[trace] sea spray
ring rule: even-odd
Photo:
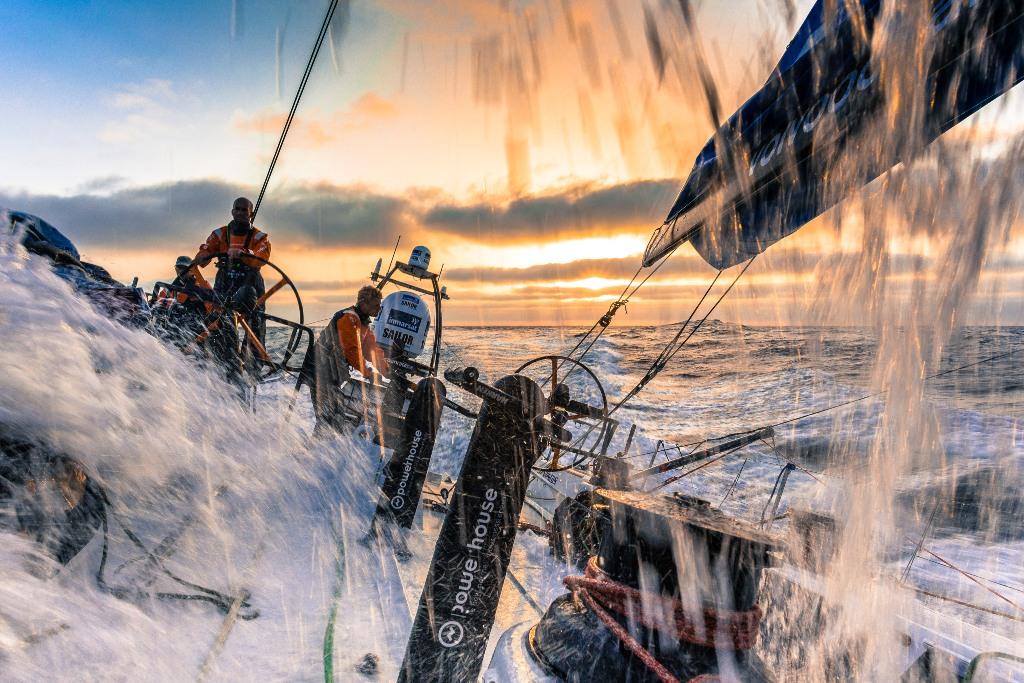
[[[0,249],[0,423],[4,432],[76,458],[110,497],[107,583],[156,591],[181,590],[159,571],[147,579],[140,571],[145,559],[124,534],[122,523],[151,548],[189,517],[195,518],[168,554],[166,564],[184,579],[230,594],[248,589],[261,618],[237,627],[221,656],[229,661],[243,660],[271,677],[312,676],[318,671],[316,641],[322,626],[315,617],[326,610],[333,542],[328,530],[337,504],[349,506],[352,518],[366,520],[373,505],[370,484],[374,465],[345,437],[316,444],[308,440],[309,410],[289,422],[282,399],[262,394],[257,413],[241,403],[217,370],[183,355],[140,330],[130,330],[106,319],[52,272],[46,259],[30,255],[6,235]],[[43,579],[58,568],[17,536],[5,541],[2,554],[6,598],[0,618],[0,639],[12,644],[0,665],[6,680],[38,680],[45,677],[135,678],[143,661],[147,677],[193,681],[206,653],[203,645],[212,645],[223,616],[208,604],[145,599],[124,602],[99,591],[94,577],[103,540],[100,533],[54,580]]]
[[[893,2],[880,18],[873,44],[873,57],[885,98],[884,114],[875,128],[866,132],[843,173],[853,180],[878,157],[899,149],[916,161],[888,173],[835,211],[831,218],[843,233],[861,233],[861,252],[819,268],[814,306],[824,319],[871,321],[878,343],[872,362],[871,389],[879,394],[880,410],[870,445],[864,451],[848,438],[865,414],[839,412],[833,419],[828,458],[843,493],[825,505],[839,523],[838,544],[822,578],[827,618],[823,629],[788,634],[805,648],[802,674],[815,681],[842,672],[869,679],[888,679],[899,675],[897,615],[910,616],[914,610],[914,592],[900,589],[897,582],[904,565],[911,566],[921,537],[925,548],[933,541],[932,514],[959,506],[950,476],[970,454],[949,452],[948,421],[928,399],[928,376],[954,362],[939,363],[952,336],[963,324],[986,266],[1005,248],[1010,231],[1021,215],[1020,140],[1009,139],[994,157],[959,141],[972,136],[970,127],[924,149],[917,135],[923,128],[918,105],[932,48],[929,16],[921,9]],[[933,497],[910,510],[899,504],[910,476],[937,483]],[[792,624],[801,624],[798,611],[809,606],[797,598],[775,606],[790,613]]]

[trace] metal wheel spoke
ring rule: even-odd
[[[261,296],[257,300],[257,306],[261,306],[278,291],[291,281],[287,278],[283,278],[269,289]]]
[[[268,353],[265,348],[251,328],[246,320],[241,315],[237,315],[237,323],[243,328],[250,343],[256,350],[260,359],[266,362],[273,363]]]
[[[522,364],[515,372],[519,374],[536,377],[539,385],[546,389],[550,385],[548,400],[548,410],[558,412],[565,417],[565,422],[572,421],[576,424],[583,425],[586,433],[569,445],[554,436],[545,440],[546,446],[550,449],[551,457],[547,467],[537,469],[544,471],[560,471],[576,465],[580,459],[567,466],[560,466],[559,461],[563,453],[574,453],[578,456],[586,457],[587,453],[581,453],[577,447],[577,442],[587,439],[592,433],[596,435],[591,455],[595,453],[605,436],[611,434],[615,427],[606,421],[608,414],[608,403],[604,389],[600,381],[589,368],[576,359],[557,355],[545,355],[533,359]],[[584,398],[582,401],[570,399],[573,411],[557,407],[553,404],[561,373],[563,382],[576,371],[583,373],[590,380],[586,380],[598,394],[596,401]],[[597,418],[597,423],[589,424],[585,418]],[[565,373],[559,372],[563,365],[570,365]],[[570,387],[565,383],[563,390]],[[550,369],[545,365],[550,362]],[[598,405],[592,406],[595,401]]]

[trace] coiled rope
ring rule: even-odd
[[[567,576],[562,581],[620,641],[623,645],[639,659],[664,683],[679,683],[678,679],[662,664],[613,617],[609,611],[637,621],[650,630],[662,630],[664,623],[653,618],[651,614],[669,614],[672,627],[671,637],[702,647],[730,650],[749,650],[755,643],[762,615],[760,607],[756,605],[749,611],[730,611],[704,608],[700,619],[694,619],[679,600],[648,592],[644,592],[613,580],[598,567],[596,557],[591,557],[586,566],[584,576]],[[716,676],[706,674],[689,680],[716,681]],[[645,609],[637,610],[637,605],[643,605]]]

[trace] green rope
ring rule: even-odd
[[[1024,662],[1024,658],[1008,653],[994,651],[992,652],[985,652],[978,655],[969,663],[964,678],[962,679],[964,683],[971,683],[974,679],[978,669],[983,661],[989,659],[1001,659],[1020,663]]]
[[[337,541],[338,557],[335,572],[335,586],[332,595],[332,600],[323,642],[323,650],[322,654],[325,683],[334,683],[334,664],[333,660],[334,646],[334,630],[338,611],[338,607],[341,597],[345,573],[345,548],[343,534],[344,526],[341,522],[341,529],[338,534]]]

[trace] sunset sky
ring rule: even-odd
[[[706,0],[696,6],[700,45],[681,45],[677,2],[623,0],[470,0],[447,3],[416,0],[342,1],[256,222],[273,240],[273,259],[297,281],[311,320],[348,305],[379,256],[387,260],[400,234],[399,259],[418,243],[429,246],[451,296],[445,321],[464,324],[591,323],[609,306],[635,271],[651,231],[662,221],[712,126],[705,97],[696,85],[694,54],[705,55],[727,115],[759,87],[812,2],[808,0]],[[211,229],[228,221],[230,204],[241,193],[255,199],[328,0],[192,0],[152,2],[6,0],[0,7],[3,106],[0,110],[0,206],[36,213],[65,231],[86,255],[123,280],[168,278],[175,256],[193,253]],[[754,323],[800,320],[821,285],[822,262],[860,249],[857,234],[819,221],[774,248],[749,273],[719,315]],[[686,246],[631,303],[623,324],[659,323],[682,319],[716,272]],[[1024,241],[1017,233],[1004,244],[1008,260],[982,274],[977,319],[1022,320]],[[1020,93],[982,117],[996,139],[1020,128]],[[670,59],[658,74],[644,15],[659,28]],[[936,248],[926,242],[891,245],[894,254],[927,255]]]

